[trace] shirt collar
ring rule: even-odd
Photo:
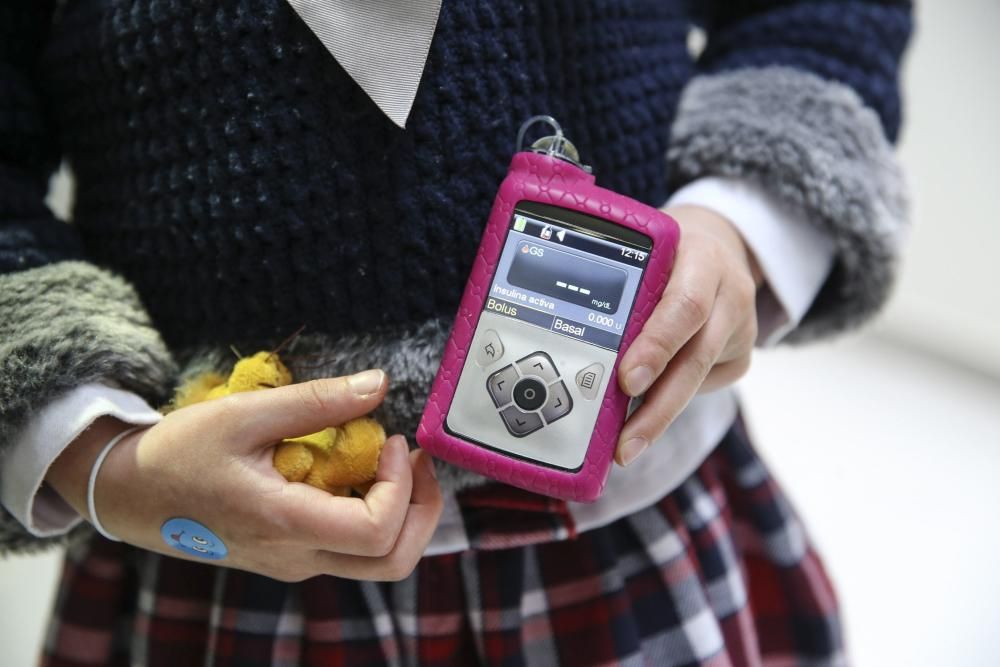
[[[396,125],[403,128],[411,110],[427,58],[439,14],[441,0],[286,0],[349,75]]]

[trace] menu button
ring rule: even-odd
[[[584,399],[589,400],[594,400],[597,396],[600,389],[604,371],[603,365],[599,363],[594,363],[579,371],[576,375],[575,380],[579,390]]]

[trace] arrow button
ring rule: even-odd
[[[541,410],[542,415],[546,423],[549,424],[563,417],[572,410],[572,400],[564,383],[560,381],[548,386],[548,392],[549,396],[548,400]]]
[[[541,351],[537,351],[525,357],[516,362],[523,375],[532,375],[540,377],[546,384],[557,379],[559,375],[552,360],[549,355]]]
[[[487,390],[497,408],[501,407],[510,403],[513,398],[512,394],[513,386],[518,380],[518,375],[516,370],[513,365],[509,365],[492,374],[487,381]]]
[[[523,437],[543,427],[543,424],[541,417],[535,412],[523,412],[514,405],[510,405],[500,411],[500,415],[508,431],[515,437]]]

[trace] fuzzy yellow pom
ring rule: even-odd
[[[293,482],[301,482],[305,480],[311,469],[314,461],[314,457],[309,447],[301,443],[285,441],[276,446],[273,458],[273,464],[277,471],[287,480]]]
[[[329,454],[331,463],[326,477],[329,484],[349,485],[355,487],[374,479],[377,470],[380,453],[386,439],[386,435],[381,425],[372,418],[362,417],[348,422],[342,426],[342,433],[334,448]]]
[[[224,385],[217,386],[209,392],[207,399],[212,399],[235,393],[285,386],[292,383],[291,373],[274,353],[264,351],[239,360],[235,365],[232,372]]]
[[[226,378],[220,374],[213,372],[205,372],[190,379],[177,389],[174,399],[167,407],[166,412],[207,400],[211,392],[218,387],[225,385]]]
[[[383,428],[375,420],[368,418],[358,418],[345,423],[340,429],[333,447],[327,453],[314,453],[315,459],[312,471],[316,473],[315,480],[321,483],[321,488],[348,487],[359,487],[374,479],[381,450],[386,438]]]
[[[285,440],[275,451],[274,466],[288,481],[300,481],[333,492],[338,489],[355,488],[364,493],[375,476],[382,447],[386,439],[384,431],[378,422],[368,417],[351,420],[338,428],[331,428],[304,437]],[[299,470],[304,467],[309,470],[308,475],[300,475]]]
[[[299,443],[312,449],[327,454],[331,451],[339,436],[339,430],[335,427],[330,427],[319,432],[296,438],[290,438],[283,441],[287,443]]]
[[[336,495],[348,496],[353,488],[363,494],[367,492],[374,480],[380,454],[386,438],[384,431],[378,422],[368,417],[362,417],[348,422],[339,427],[330,427],[316,433],[284,440],[274,449],[273,464],[277,471],[289,481],[306,483]],[[175,409],[206,400],[211,400],[235,393],[285,386],[292,383],[292,375],[275,353],[263,351],[239,360],[228,378],[213,372],[204,373],[191,379],[178,389],[174,400],[168,408]]]

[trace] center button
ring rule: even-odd
[[[532,377],[526,377],[517,382],[513,391],[513,397],[515,404],[523,410],[528,411],[532,411],[537,409],[545,403],[547,396],[547,392],[545,384],[541,381]]]

